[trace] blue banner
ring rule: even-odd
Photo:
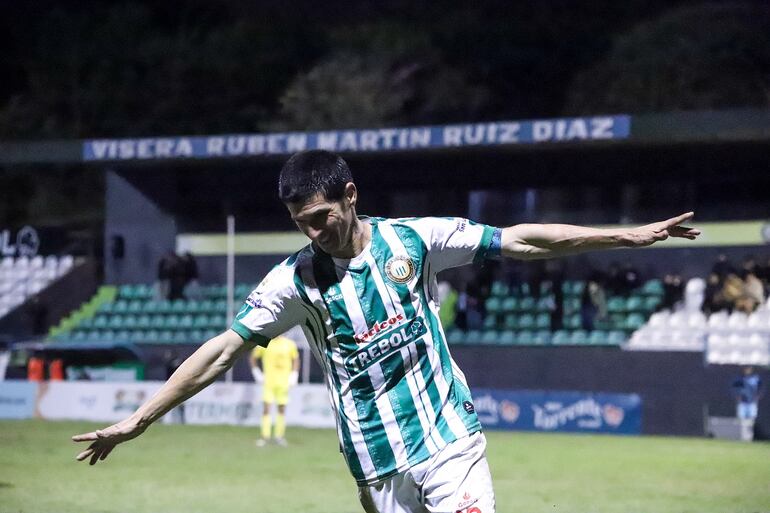
[[[481,422],[485,429],[515,430],[557,432],[579,432],[629,434],[641,434],[641,398],[635,394],[617,394],[559,391],[518,391],[487,389],[473,389],[473,406]]]
[[[24,419],[33,418],[38,387],[37,382],[21,381],[0,381],[0,419]]]
[[[630,135],[630,115],[495,122],[436,126],[307,132],[299,132],[178,137],[152,137],[148,138],[87,140],[83,142],[82,157],[84,161],[112,161],[225,158],[291,154],[307,149],[324,149],[335,152],[363,152],[396,151],[500,145],[571,142],[624,139]]]

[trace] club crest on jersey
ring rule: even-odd
[[[411,258],[404,256],[394,256],[387,261],[385,265],[385,272],[387,277],[395,283],[402,284],[409,282],[415,275],[416,270],[415,265]]]

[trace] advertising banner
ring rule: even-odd
[[[433,126],[302,132],[197,136],[156,137],[136,139],[112,139],[84,140],[81,157],[85,161],[117,161],[204,158],[231,158],[266,155],[288,155],[302,150],[321,149],[337,152],[360,152],[401,151],[425,149],[589,141],[624,139],[629,137],[631,118],[627,115],[492,122]]]
[[[581,432],[594,433],[641,434],[641,398],[635,394],[619,394],[559,391],[518,391],[487,389],[473,389],[474,402],[473,406],[484,428],[489,429],[555,432]]]
[[[33,416],[37,391],[37,382],[8,380],[6,381],[0,381],[0,419],[25,419]]]

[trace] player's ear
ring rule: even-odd
[[[357,199],[357,188],[353,182],[348,182],[345,186],[344,194],[344,198],[346,202],[348,207],[352,207],[355,206]]]

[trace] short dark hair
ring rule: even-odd
[[[295,154],[286,162],[282,168],[279,179],[279,199],[285,203],[293,203],[303,201],[318,193],[322,193],[327,200],[338,200],[343,197],[346,184],[353,181],[351,173],[347,164],[340,156],[326,150],[306,150]]]

